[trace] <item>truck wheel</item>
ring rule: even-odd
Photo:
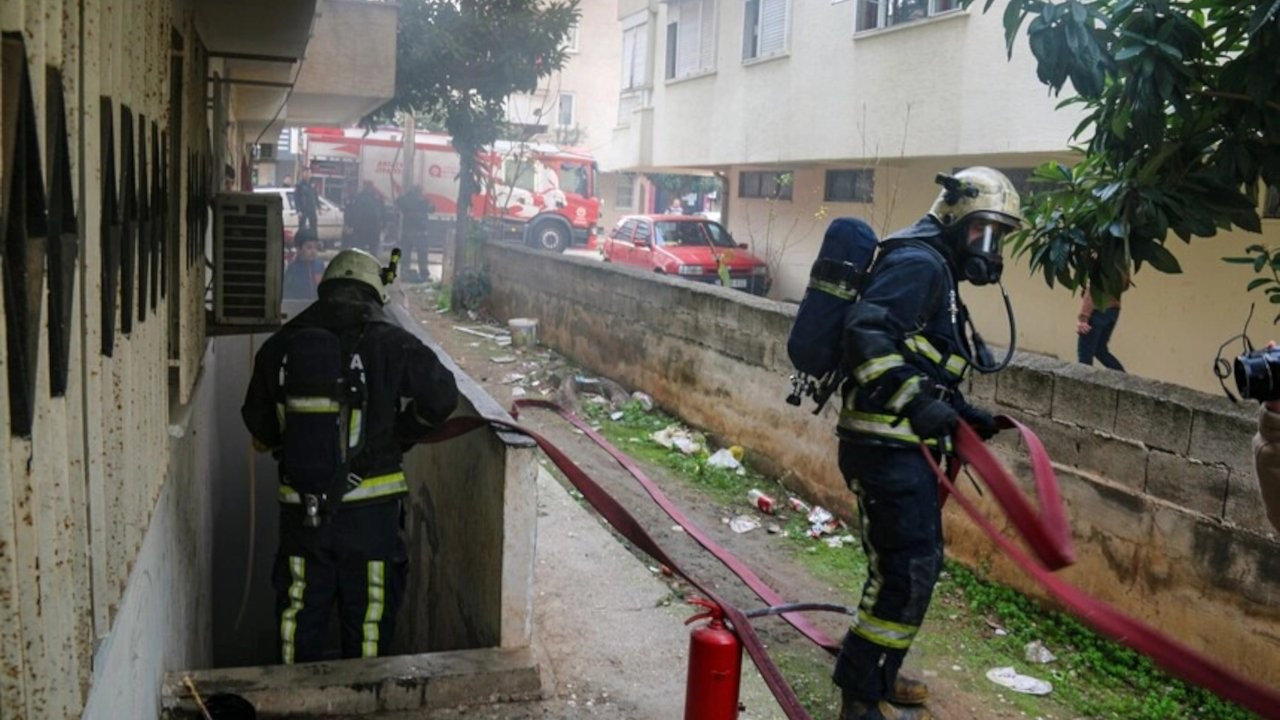
[[[570,242],[569,232],[562,226],[554,222],[543,222],[536,225],[532,228],[531,246],[551,252],[563,252],[568,246]]]

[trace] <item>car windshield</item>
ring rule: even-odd
[[[683,221],[659,221],[655,223],[657,245],[674,246],[711,246],[728,248],[735,247],[727,232],[717,223],[701,221],[681,220]]]

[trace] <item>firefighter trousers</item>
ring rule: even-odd
[[[938,479],[918,447],[867,444],[841,439],[839,454],[840,469],[858,499],[861,539],[868,561],[868,578],[864,586],[858,614],[844,638],[832,678],[847,695],[871,703],[887,698],[894,685],[899,669],[928,608],[943,563],[943,541]]]
[[[393,500],[343,507],[325,524],[315,528],[303,527],[301,509],[291,506],[282,506],[279,545],[272,578],[276,596],[280,662],[290,664],[325,659],[330,611],[336,603],[340,622],[341,656],[345,658],[374,657],[387,654],[404,590],[408,566],[406,548],[401,535],[401,500]]]

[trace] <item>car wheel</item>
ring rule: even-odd
[[[531,243],[533,247],[551,252],[562,252],[568,247],[570,240],[568,231],[558,223],[547,221],[536,224],[532,229]]]

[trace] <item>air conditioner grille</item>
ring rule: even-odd
[[[280,294],[283,271],[283,235],[281,198],[276,194],[225,193],[215,199],[215,226],[214,311],[216,323],[232,325],[261,325],[278,324],[280,320]]]

